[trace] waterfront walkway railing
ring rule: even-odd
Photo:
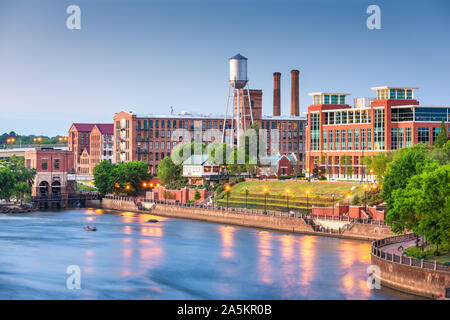
[[[314,231],[332,233],[340,233],[350,229],[352,225],[356,223],[363,224],[367,224],[383,226],[387,224],[383,221],[379,220],[356,218],[345,216],[314,215],[310,213],[302,213],[291,210],[289,212],[273,211],[269,210],[265,211],[247,208],[238,208],[221,206],[209,204],[197,203],[181,203],[176,201],[141,199],[123,196],[108,195],[103,198],[115,200],[132,202],[141,209],[142,207],[137,205],[142,202],[165,205],[187,208],[225,212],[231,212],[244,214],[261,215],[272,216],[276,217],[297,218],[303,219],[304,223],[311,225]],[[346,225],[338,229],[324,228],[321,226],[314,223],[313,219],[326,220],[340,222],[347,222]]]
[[[434,260],[434,262],[426,261],[423,259],[417,259],[413,257],[406,256],[402,247],[401,243],[408,241],[417,240],[417,235],[410,233],[402,235],[390,237],[378,240],[372,242],[372,246],[371,251],[372,255],[384,260],[404,265],[409,266],[436,271],[446,272],[450,272],[450,265],[440,263]],[[399,243],[399,247],[402,252],[401,254],[397,255],[395,253],[391,253],[382,248],[388,245]]]

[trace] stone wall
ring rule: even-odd
[[[372,254],[371,259],[371,263],[378,266],[380,269],[381,284],[401,291],[427,297],[435,298],[445,294],[445,287],[450,285],[450,273],[441,271],[435,271],[418,267],[404,265],[383,259]]]

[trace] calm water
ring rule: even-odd
[[[370,263],[370,243],[321,237],[289,234],[179,219],[172,219],[143,214],[111,212],[99,210],[81,210],[42,212],[24,215],[0,215],[0,299],[239,299],[405,299],[413,297],[384,288],[380,290],[368,290],[366,284],[366,269]],[[66,289],[66,268],[70,265],[78,265],[81,269],[81,290]],[[97,226],[98,232],[85,232],[82,227],[88,224]],[[147,223],[152,218],[159,219],[158,223]]]

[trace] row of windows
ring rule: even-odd
[[[344,111],[324,112],[325,120],[325,125],[353,124],[354,123],[370,123],[371,121],[370,114],[370,110],[353,110],[349,109],[348,111]]]
[[[371,129],[351,129],[347,130],[324,130],[322,140],[322,150],[370,150],[372,145],[371,140],[372,138]]]
[[[377,90],[377,100],[394,99],[404,99],[411,100],[413,97],[413,90],[411,89],[380,89],[382,90]]]

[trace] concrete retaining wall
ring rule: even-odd
[[[417,267],[404,265],[390,261],[382,259],[372,254],[371,259],[371,263],[378,266],[380,269],[381,284],[401,291],[427,297],[435,298],[445,294],[445,287],[450,285],[450,275],[448,272],[434,271]]]
[[[218,223],[238,225],[242,226],[269,229],[280,231],[336,237],[363,240],[377,240],[392,234],[387,226],[382,226],[366,224],[355,224],[350,230],[346,230],[341,234],[333,233],[333,234],[322,232],[315,232],[311,226],[307,224],[301,219],[253,214],[247,214],[228,211],[220,211],[160,204],[156,204],[151,211],[152,213],[163,216],[178,218],[182,218],[199,220]],[[133,201],[112,199],[104,198],[101,202],[97,200],[93,200],[87,201],[87,206],[92,207],[100,207],[104,209],[122,210],[126,211],[141,212]]]

